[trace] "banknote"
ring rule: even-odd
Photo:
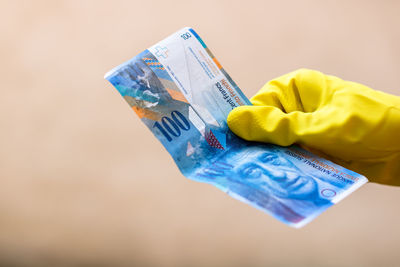
[[[133,110],[172,156],[180,171],[188,178],[201,182],[212,184],[229,195],[265,212],[293,227],[300,227],[309,222],[325,210],[336,203],[368,181],[365,177],[312,154],[298,146],[282,147],[274,145],[246,141],[238,137],[229,130],[226,120],[230,111],[236,107],[252,104],[227,73],[197,33],[191,28],[183,28],[124,63],[108,72],[105,77],[119,92]]]

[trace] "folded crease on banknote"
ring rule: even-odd
[[[173,34],[124,63],[108,72],[105,77],[119,92],[133,110],[172,156],[180,171],[188,178],[213,185],[235,198],[240,200],[269,214],[288,225],[298,228],[308,223],[322,212],[348,195],[367,182],[365,177],[317,156],[296,146],[286,147],[245,141],[234,135],[227,126],[226,119],[229,113],[234,107],[252,104],[227,73],[197,33],[191,28],[186,27]]]

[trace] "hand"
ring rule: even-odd
[[[344,81],[336,77],[323,74],[317,71],[301,69],[278,78],[267,83],[251,100],[254,106],[242,106],[234,109],[228,116],[228,125],[233,132],[246,140],[264,142],[287,146],[296,143],[309,150],[340,165],[364,175],[373,182],[400,186],[400,97],[373,90],[363,85],[354,82]]]

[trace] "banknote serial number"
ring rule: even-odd
[[[182,131],[180,130],[186,131],[190,130],[190,124],[183,114],[178,111],[175,110],[171,112],[170,117],[165,116],[161,118],[161,120],[159,123],[158,121],[154,123],[153,128],[157,128],[166,139],[170,142],[173,140],[172,136],[177,137],[181,136]]]

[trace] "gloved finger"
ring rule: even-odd
[[[294,111],[313,112],[323,105],[328,99],[337,80],[341,81],[340,79],[332,76],[327,76],[320,72],[307,69],[300,69],[277,78],[268,82],[256,95],[251,98],[251,102],[256,106],[273,106],[278,108],[287,113]]]
[[[321,116],[315,116],[315,113],[307,113],[296,111],[287,114],[278,108],[271,106],[241,106],[231,111],[227,119],[228,125],[233,132],[244,139],[251,141],[257,141],[277,144],[283,146],[287,146],[297,142],[302,141],[303,137],[309,135],[308,129],[312,129],[312,131],[318,132],[323,126],[319,126],[322,122],[317,118],[321,118]]]

